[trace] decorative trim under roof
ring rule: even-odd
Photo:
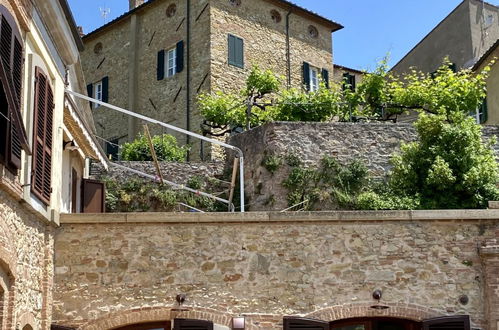
[[[314,12],[297,5],[289,1],[285,0],[264,0],[267,1],[273,2],[282,7],[288,8],[290,10],[294,10],[298,13],[304,14],[311,17],[321,23],[331,28],[331,31],[334,32],[344,28],[342,25],[329,19],[322,16]],[[85,35],[82,39],[84,40],[91,37],[109,27],[121,21],[135,13],[146,8],[154,3],[165,0],[150,0],[145,2],[141,5],[127,12],[104,25],[89,33]],[[67,0],[59,0],[62,2]]]

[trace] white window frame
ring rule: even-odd
[[[314,92],[318,90],[319,90],[320,84],[320,71],[318,68],[311,66],[310,67],[309,71],[310,79],[310,92]]]
[[[177,54],[176,47],[166,51],[166,56],[165,67],[166,77],[170,77],[174,76],[177,72],[176,71],[176,62]]]
[[[103,85],[102,80],[93,84],[93,94],[95,98],[96,99],[102,102],[103,98]],[[99,104],[95,103],[93,103],[93,107],[96,108],[100,106]]]

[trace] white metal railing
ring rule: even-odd
[[[236,147],[220,141],[206,137],[202,135],[168,124],[162,122],[158,120],[115,106],[73,91],[66,89],[66,93],[73,96],[90,102],[95,103],[115,111],[120,112],[139,119],[158,125],[189,136],[224,147],[225,148],[235,151],[239,159],[240,191],[240,206],[241,212],[245,212],[244,197],[244,156],[242,150]],[[180,189],[191,191],[195,193],[201,193],[190,188],[170,182],[164,181],[168,184]],[[207,193],[202,193],[202,194],[206,196],[225,203],[229,203],[229,201]],[[123,168],[130,171],[134,172],[135,170],[113,163],[110,163],[111,165]],[[139,174],[143,175],[146,173],[141,173]],[[154,179],[156,177],[150,176]]]

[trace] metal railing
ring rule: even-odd
[[[242,150],[236,147],[220,141],[203,136],[169,124],[164,123],[158,120],[139,114],[87,96],[82,94],[77,93],[66,88],[66,93],[75,97],[94,103],[98,104],[107,108],[142,120],[148,122],[159,125],[172,130],[198,139],[218,145],[227,149],[235,151],[239,162],[240,190],[240,208],[241,212],[245,212],[244,197],[244,156]],[[207,193],[203,193],[175,183],[164,181],[168,184],[177,188],[205,195],[207,197],[226,203],[230,205],[229,201]],[[123,168],[122,166],[114,163],[110,163],[111,165]],[[124,169],[136,172],[136,171],[126,167]],[[146,174],[145,176],[155,179],[154,176],[150,176]],[[141,173],[139,174],[143,175],[146,173]]]

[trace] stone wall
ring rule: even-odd
[[[264,210],[282,210],[288,206],[286,199],[287,191],[281,184],[289,175],[290,167],[284,164],[273,174],[268,171],[262,163],[267,155],[279,156],[283,159],[288,155],[296,155],[303,161],[306,166],[316,166],[325,155],[331,156],[343,163],[358,159],[366,164],[372,176],[379,178],[385,176],[391,167],[390,162],[391,155],[399,150],[401,142],[413,141],[416,137],[414,127],[410,124],[372,123],[293,123],[278,122],[267,124],[244,133],[232,137],[230,143],[242,149],[245,156],[245,187],[249,206],[251,211]],[[499,136],[499,126],[484,126],[483,131],[486,138]],[[493,147],[499,155],[499,143]]]
[[[65,215],[55,237],[55,263],[54,318],[56,323],[102,330],[141,320],[164,320],[176,317],[191,317],[211,320],[227,326],[232,316],[246,315],[247,329],[281,329],[284,315],[300,315],[329,321],[360,316],[392,316],[416,320],[443,315],[469,314],[475,326],[492,330],[495,315],[488,312],[498,310],[497,300],[484,300],[496,284],[486,281],[483,265],[477,247],[499,237],[499,212],[495,210],[473,211],[425,211],[207,214],[137,214]],[[187,293],[186,305],[190,311],[182,313],[171,311],[176,294]],[[390,307],[382,312],[369,308],[374,302],[371,295],[376,288],[383,291],[382,303]],[[468,296],[468,304],[458,302],[461,295]],[[487,301],[493,301],[495,305],[487,305]],[[493,278],[494,267],[489,274]]]
[[[49,329],[51,323],[52,301],[53,255],[53,236],[54,230],[53,225],[47,225],[41,218],[34,215],[34,211],[26,203],[22,204],[0,189],[0,303],[3,307],[3,313],[0,319],[0,328],[5,329],[21,329],[28,324],[34,329]]]
[[[186,184],[189,179],[195,176],[207,177],[221,177],[224,172],[224,163],[220,161],[216,162],[204,163],[186,163],[164,162],[160,162],[161,171],[164,179],[180,184]],[[118,181],[125,181],[131,178],[144,178],[136,174],[135,174],[123,169],[111,166],[106,172],[100,162],[96,164],[92,164],[92,168],[91,172],[93,177],[98,179],[100,178],[107,177],[112,178]],[[152,175],[157,175],[157,171],[153,162],[117,162],[117,164]]]

